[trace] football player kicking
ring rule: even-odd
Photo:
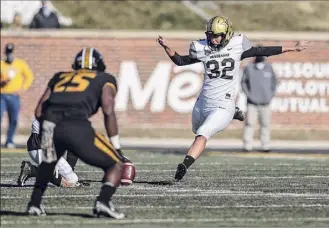
[[[204,80],[202,89],[193,109],[192,116],[192,129],[196,136],[183,162],[178,165],[175,177],[177,181],[182,180],[188,169],[203,152],[209,138],[226,128],[233,118],[235,111],[235,99],[238,91],[236,91],[237,85],[240,81],[240,65],[242,60],[246,58],[258,56],[268,56],[277,55],[288,52],[299,52],[305,49],[308,45],[308,41],[297,42],[295,47],[276,46],[260,47],[253,47],[247,37],[241,34],[235,36],[230,20],[224,17],[219,16],[215,16],[208,21],[206,28],[206,39],[194,41],[190,44],[189,55],[180,55],[169,47],[166,42],[161,36],[157,39],[158,43],[162,46],[172,61],[179,66],[187,65],[199,62],[202,62],[204,66]]]
[[[27,142],[27,147],[29,155],[32,160],[36,165],[31,164],[31,162],[27,161],[22,161],[20,174],[17,181],[18,186],[24,186],[26,181],[30,178],[36,177],[38,168],[42,161],[41,138],[39,132],[40,124],[38,120],[34,119],[32,123],[32,131],[30,136]],[[67,152],[66,159],[63,157],[60,158],[56,165],[54,173],[50,182],[56,186],[67,187],[77,187],[81,185],[78,181],[78,177],[74,171],[74,168],[76,164],[78,159],[75,155],[70,152]]]
[[[95,48],[83,48],[76,56],[72,67],[74,71],[56,73],[50,80],[47,88],[40,99],[35,111],[35,117],[40,120],[41,132],[41,148],[43,152],[42,162],[39,168],[34,188],[27,209],[28,215],[46,215],[44,208],[41,204],[42,197],[53,174],[58,159],[62,157],[65,151],[70,151],[80,159],[90,165],[100,168],[105,172],[102,180],[103,184],[94,205],[93,210],[94,215],[110,217],[117,219],[121,219],[126,216],[115,209],[111,199],[121,181],[124,159],[119,149],[120,147],[117,122],[114,106],[114,99],[117,89],[116,79],[110,74],[105,72],[106,67],[101,54]],[[104,136],[98,133],[92,128],[91,123],[88,119],[97,112],[100,106],[103,112],[105,127],[111,142]]]

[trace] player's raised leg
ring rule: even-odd
[[[175,180],[181,180],[186,173],[188,168],[194,163],[196,159],[198,159],[203,152],[206,146],[207,142],[212,136],[226,128],[231,121],[233,117],[234,113],[234,109],[228,109],[218,108],[210,112],[210,113],[202,124],[198,129],[196,133],[196,136],[187,154],[184,159],[183,163],[179,164],[175,176]]]

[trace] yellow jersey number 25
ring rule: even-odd
[[[53,91],[54,92],[82,92],[88,87],[89,83],[90,83],[88,79],[92,79],[96,77],[96,73],[94,72],[89,72],[81,71],[83,72],[76,71],[75,72],[65,73],[64,73],[59,76],[59,80],[55,85]]]

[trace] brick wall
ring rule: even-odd
[[[37,100],[42,93],[46,86],[47,82],[56,71],[69,70],[75,54],[84,46],[92,46],[96,48],[104,55],[108,70],[118,77],[119,83],[121,78],[120,67],[126,61],[132,61],[136,64],[142,85],[144,85],[157,67],[159,63],[169,64],[170,62],[163,50],[156,43],[154,38],[126,38],[104,37],[98,38],[78,36],[71,37],[51,36],[26,35],[22,36],[7,34],[1,36],[1,54],[3,58],[4,45],[10,41],[16,44],[15,56],[26,60],[34,73],[35,79],[31,88],[22,97],[22,110],[20,118],[20,127],[29,126]],[[316,68],[310,74],[309,78],[305,77],[295,78],[296,71],[290,78],[288,73],[296,68],[294,63],[303,64],[308,62],[313,64],[313,68],[318,64],[329,64],[329,45],[327,41],[313,40],[311,49],[302,53],[292,53],[271,57],[268,61],[278,64],[277,71],[280,83],[286,83],[280,88],[289,90],[291,84],[299,82],[303,86],[310,80],[316,84],[311,83],[309,95],[298,92],[298,85],[295,92],[277,94],[277,98],[284,98],[295,97],[304,101],[294,110],[296,100],[293,101],[293,106],[284,111],[284,103],[280,106],[282,110],[277,105],[273,113],[273,127],[304,128],[302,127],[319,128],[329,128],[329,118],[326,109],[329,105],[329,81],[327,65],[322,65],[323,68],[318,77],[315,74]],[[151,97],[146,106],[139,110],[132,104],[132,100],[129,97],[127,110],[118,112],[120,127],[175,127],[190,129],[191,112],[181,113],[174,110],[165,99],[165,108],[157,112],[150,112],[150,102],[153,98]],[[172,38],[168,40],[173,49],[180,53],[187,53],[190,40],[181,38]],[[264,40],[260,39],[253,39],[254,43],[260,43],[264,45],[294,45],[293,40],[268,39]],[[93,116],[94,126],[102,126],[101,115]],[[170,81],[177,76],[172,65],[169,73]],[[300,111],[302,105],[313,105],[314,109]],[[230,127],[242,127],[242,124],[232,123]],[[315,100],[308,104],[305,98],[311,98]],[[314,93],[319,84],[325,85]],[[288,102],[281,99],[276,102]],[[202,73],[198,73],[201,80]],[[186,97],[185,101],[192,98]],[[195,99],[196,94],[191,97]],[[242,65],[246,65],[247,61]]]

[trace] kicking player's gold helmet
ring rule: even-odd
[[[214,46],[211,42],[211,37],[215,35],[219,35],[222,36],[222,40],[220,44],[215,47],[218,48],[226,46],[230,40],[233,36],[234,32],[233,27],[231,22],[228,18],[220,16],[216,16],[211,18],[208,22],[206,26],[206,31],[205,33],[207,37],[208,43],[208,45],[213,46]]]

